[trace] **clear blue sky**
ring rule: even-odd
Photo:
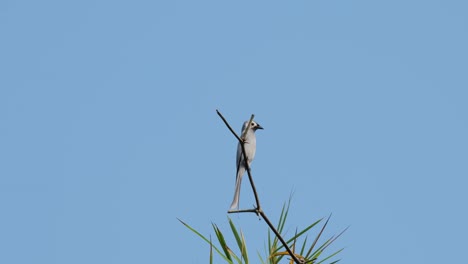
[[[264,210],[276,223],[282,203],[294,192],[288,227],[289,233],[333,212],[326,236],[337,233],[349,225],[350,229],[336,243],[336,248],[345,247],[341,263],[459,263],[466,259],[468,162],[468,5],[466,1],[54,1],[7,1],[0,4],[0,263],[44,264],[59,263],[173,263],[175,259],[188,263],[208,263],[209,248],[178,222],[175,217],[183,219],[205,234],[210,235],[212,221],[227,231],[226,215],[234,190],[236,141],[214,112],[218,108],[238,131],[252,112],[265,130],[258,133],[256,158],[252,168]],[[252,258],[256,264],[256,250],[263,252],[267,227],[253,215],[237,215],[232,218],[244,230]],[[254,201],[244,180],[240,207],[249,207]]]

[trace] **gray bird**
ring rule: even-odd
[[[237,170],[236,179],[236,184],[234,197],[231,205],[229,210],[235,210],[239,208],[239,200],[241,185],[242,178],[246,170],[241,144],[239,143],[237,148],[236,165]],[[264,128],[257,123],[252,121],[250,126],[247,130],[245,136],[245,141],[244,146],[249,167],[254,158],[256,150],[256,141],[255,130]],[[242,132],[245,130],[248,125],[249,121],[243,123]]]

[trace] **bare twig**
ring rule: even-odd
[[[256,208],[251,209],[237,210],[231,210],[227,213],[255,213],[261,216],[280,241],[294,261],[298,264],[304,263],[304,261],[299,260],[292,251],[266,215],[261,208],[260,203],[253,179],[251,175],[250,167],[246,158],[245,145],[244,147],[245,141],[245,136],[247,129],[251,126],[251,122],[254,120],[254,115],[252,114],[247,127],[242,132],[241,137],[238,136],[223,116],[217,109],[216,111],[217,113],[231,132],[237,139],[242,148],[242,152],[250,183],[255,197],[256,203]]]
[[[230,210],[227,212],[231,214],[234,213],[256,213],[258,216],[258,209],[254,208],[253,209],[249,209],[235,210]]]
[[[218,110],[216,110],[217,113],[220,117],[231,132],[238,140],[240,142],[242,142],[241,138],[239,137],[229,124],[226,120]]]

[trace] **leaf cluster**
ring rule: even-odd
[[[330,254],[323,254],[328,247],[339,237],[345,232],[347,228],[337,235],[331,237],[320,243],[318,243],[330,219],[330,215],[312,241],[309,241],[309,235],[314,227],[324,220],[324,218],[317,220],[309,225],[305,228],[299,231],[296,230],[295,235],[286,240],[295,255],[302,263],[319,264],[325,263],[333,258],[343,250],[342,248]],[[215,245],[212,241],[211,236],[208,238],[186,223],[179,219],[180,222],[210,245],[210,263],[213,263],[213,249],[223,259],[228,263],[249,263],[249,257],[246,242],[244,235],[240,229],[236,227],[232,219],[228,217],[228,221],[230,226],[231,231],[235,239],[237,248],[237,254],[229,247],[226,241],[225,236],[216,224],[212,224],[215,235],[219,245]],[[266,257],[262,257],[257,251],[258,256],[262,264],[277,264],[285,258],[289,256],[283,245],[279,242],[277,237],[271,235],[271,231],[268,231],[268,243],[266,251]],[[284,238],[284,229],[289,211],[291,199],[287,202],[283,206],[277,226],[277,229]],[[328,263],[330,264],[336,264],[340,259]],[[289,263],[294,263],[293,259],[289,257]],[[301,243],[297,242],[301,239]]]

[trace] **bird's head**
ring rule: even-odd
[[[252,121],[250,125],[250,128],[254,131],[256,131],[258,129],[263,129],[263,127],[254,121]],[[245,121],[247,122],[244,122],[244,124],[242,128],[242,130],[245,130],[245,127],[248,125],[249,121]]]

